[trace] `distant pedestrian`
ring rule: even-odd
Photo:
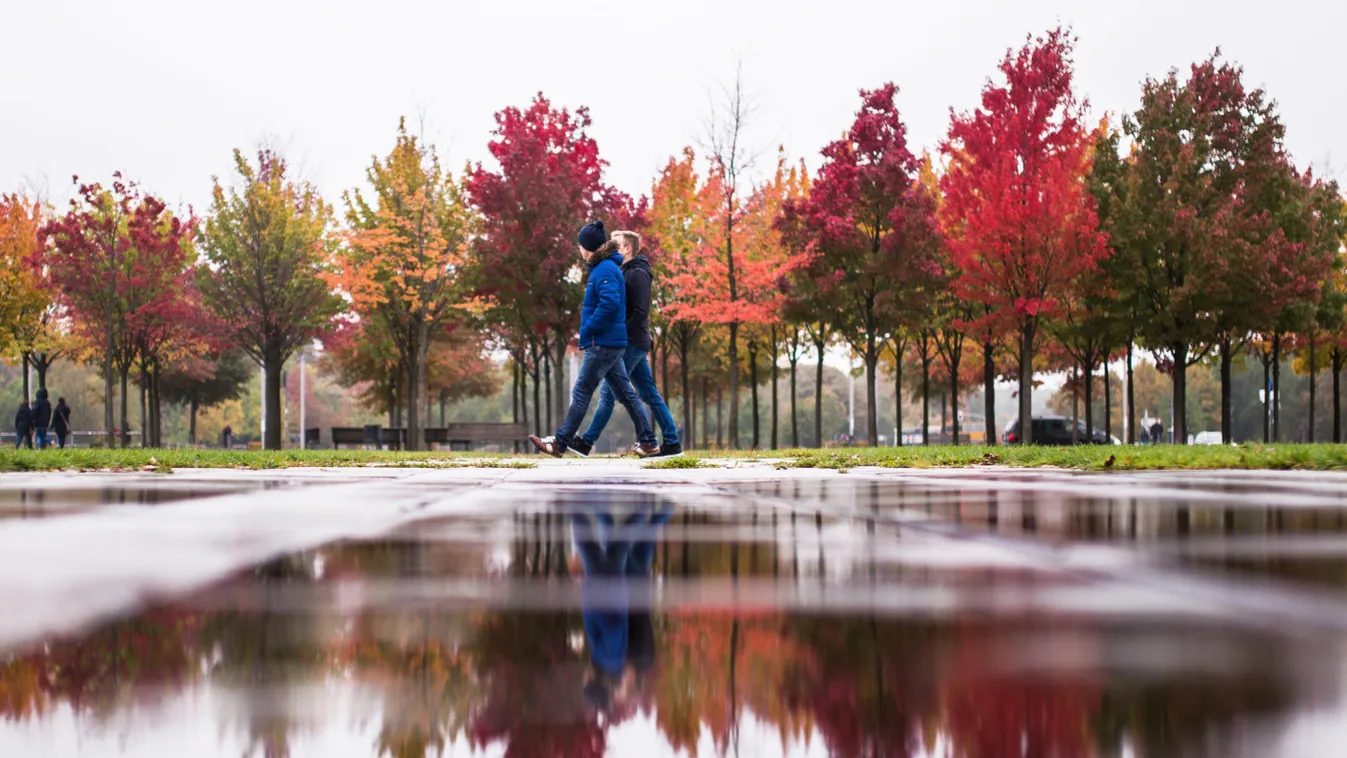
[[[226,425],[221,433],[221,446],[225,449],[230,449],[232,442],[233,431],[231,426]]]
[[[1150,444],[1150,436],[1149,432],[1147,428],[1143,427],[1140,431],[1140,436],[1139,441],[1141,445],[1146,445]]]
[[[71,433],[70,418],[71,409],[66,403],[64,398],[60,397],[53,413],[53,429],[57,437],[57,442],[60,449],[65,449],[69,437]]]
[[[1163,443],[1165,430],[1163,424],[1158,420],[1151,426],[1151,437],[1154,445]]]
[[[43,450],[49,446],[49,429],[51,425],[53,413],[47,388],[39,388],[36,394],[36,400],[32,408],[32,421],[38,450]]]
[[[14,423],[16,435],[15,449],[25,446],[31,449],[32,445],[31,435],[32,427],[32,413],[27,401],[21,401],[17,411]]]

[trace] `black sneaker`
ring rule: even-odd
[[[660,445],[659,451],[654,457],[659,458],[678,457],[685,454],[680,444],[676,443],[672,444],[664,443]]]
[[[566,452],[581,457],[586,458],[592,453],[592,445],[579,438],[575,438],[573,442],[567,447]]]

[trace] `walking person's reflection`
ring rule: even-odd
[[[641,508],[617,517],[608,509],[572,515],[573,536],[584,567],[581,595],[581,607],[592,670],[583,689],[587,702],[605,713],[626,696],[634,676],[647,672],[654,662],[654,646],[649,579],[658,532],[672,515],[672,506],[659,509]]]

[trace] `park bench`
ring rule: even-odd
[[[469,422],[450,424],[446,427],[429,427],[424,431],[427,445],[446,445],[451,449],[470,449],[474,443],[498,444],[512,443],[524,440],[528,434],[527,425],[512,423],[486,423]],[[406,428],[348,427],[332,427],[331,432],[334,449],[346,445],[387,447],[391,449],[403,449],[406,438]],[[306,440],[313,440],[312,445],[317,446],[317,429],[306,430]]]

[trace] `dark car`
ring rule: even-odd
[[[1101,445],[1112,444],[1111,440],[1102,430],[1094,429],[1092,435],[1088,434],[1084,421],[1076,421],[1077,433],[1073,443],[1072,418],[1060,416],[1036,416],[1032,418],[1033,430],[1033,442],[1037,444],[1059,446],[1067,446],[1075,444],[1097,444]],[[1008,444],[1020,443],[1020,419],[1013,419],[1006,427],[1003,433],[1003,441]]]

